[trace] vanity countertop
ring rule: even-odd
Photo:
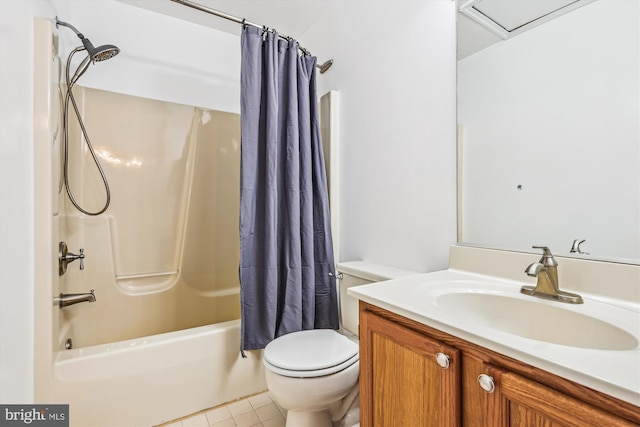
[[[524,282],[483,275],[461,270],[451,269],[348,288],[348,294],[363,301],[487,348],[640,407],[640,309],[640,305],[632,302],[582,293],[585,304],[567,304],[539,299],[521,294],[520,289]],[[621,349],[593,348],[582,345],[568,345],[528,338],[507,332],[509,328],[493,327],[487,322],[474,321],[473,317],[464,312],[475,307],[468,306],[453,310],[437,302],[439,296],[446,292],[445,288],[449,285],[465,292],[473,293],[482,288],[491,293],[490,286],[498,287],[501,292],[505,292],[514,303],[530,304],[529,299],[533,299],[547,310],[566,310],[577,316],[586,315],[609,323],[625,331],[636,339]],[[536,316],[523,312],[518,322],[537,322]],[[503,318],[499,322],[511,322],[509,317]]]

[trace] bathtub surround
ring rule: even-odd
[[[275,338],[296,331],[320,328],[339,329],[333,250],[324,159],[318,121],[316,83],[316,58],[305,54],[300,56],[296,40],[282,41],[275,32],[245,26],[242,31],[241,100],[241,136],[240,245],[240,270],[242,313],[242,350],[260,349]]]
[[[61,293],[79,293],[95,289],[97,303],[79,305],[61,310],[57,349],[66,338],[72,338],[76,349],[239,319],[238,242],[240,116],[228,113],[76,86],[78,104],[100,154],[113,191],[112,203],[107,213],[93,217],[79,214],[66,198],[63,190],[59,192],[61,235],[73,249],[85,248],[85,269],[81,271],[76,263],[70,264],[66,274],[60,278]],[[98,209],[104,201],[96,190],[101,184],[90,154],[77,148],[70,155],[70,179],[78,200],[88,209]],[[73,146],[79,147],[81,132],[73,121],[70,135]]]

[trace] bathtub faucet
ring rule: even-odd
[[[57,301],[60,308],[66,307],[72,305],[83,302],[95,302],[96,300],[94,289],[93,289],[88,293],[60,294],[59,298],[54,298],[55,303]]]
[[[64,242],[60,242],[59,245],[58,259],[59,263],[59,274],[60,276],[64,275],[67,269],[67,265],[77,259],[81,260],[80,261],[80,270],[84,270],[84,259],[85,257],[83,248],[81,248],[79,254],[74,254],[68,251],[68,245]]]

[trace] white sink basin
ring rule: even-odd
[[[482,283],[457,286],[450,283],[443,283],[421,288],[419,292],[428,297],[428,301],[449,314],[474,325],[489,328],[529,339],[566,346],[599,350],[630,350],[638,347],[640,331],[640,314],[628,308],[586,299],[584,304],[575,305],[544,300],[520,294],[519,288],[497,284],[493,285]]]

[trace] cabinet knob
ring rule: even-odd
[[[437,353],[436,356],[436,360],[438,364],[441,368],[446,369],[450,366],[450,361],[449,356],[448,356],[443,353]]]
[[[495,389],[495,385],[494,380],[491,376],[484,374],[480,374],[478,377],[478,381],[481,388],[488,393],[493,393]]]

